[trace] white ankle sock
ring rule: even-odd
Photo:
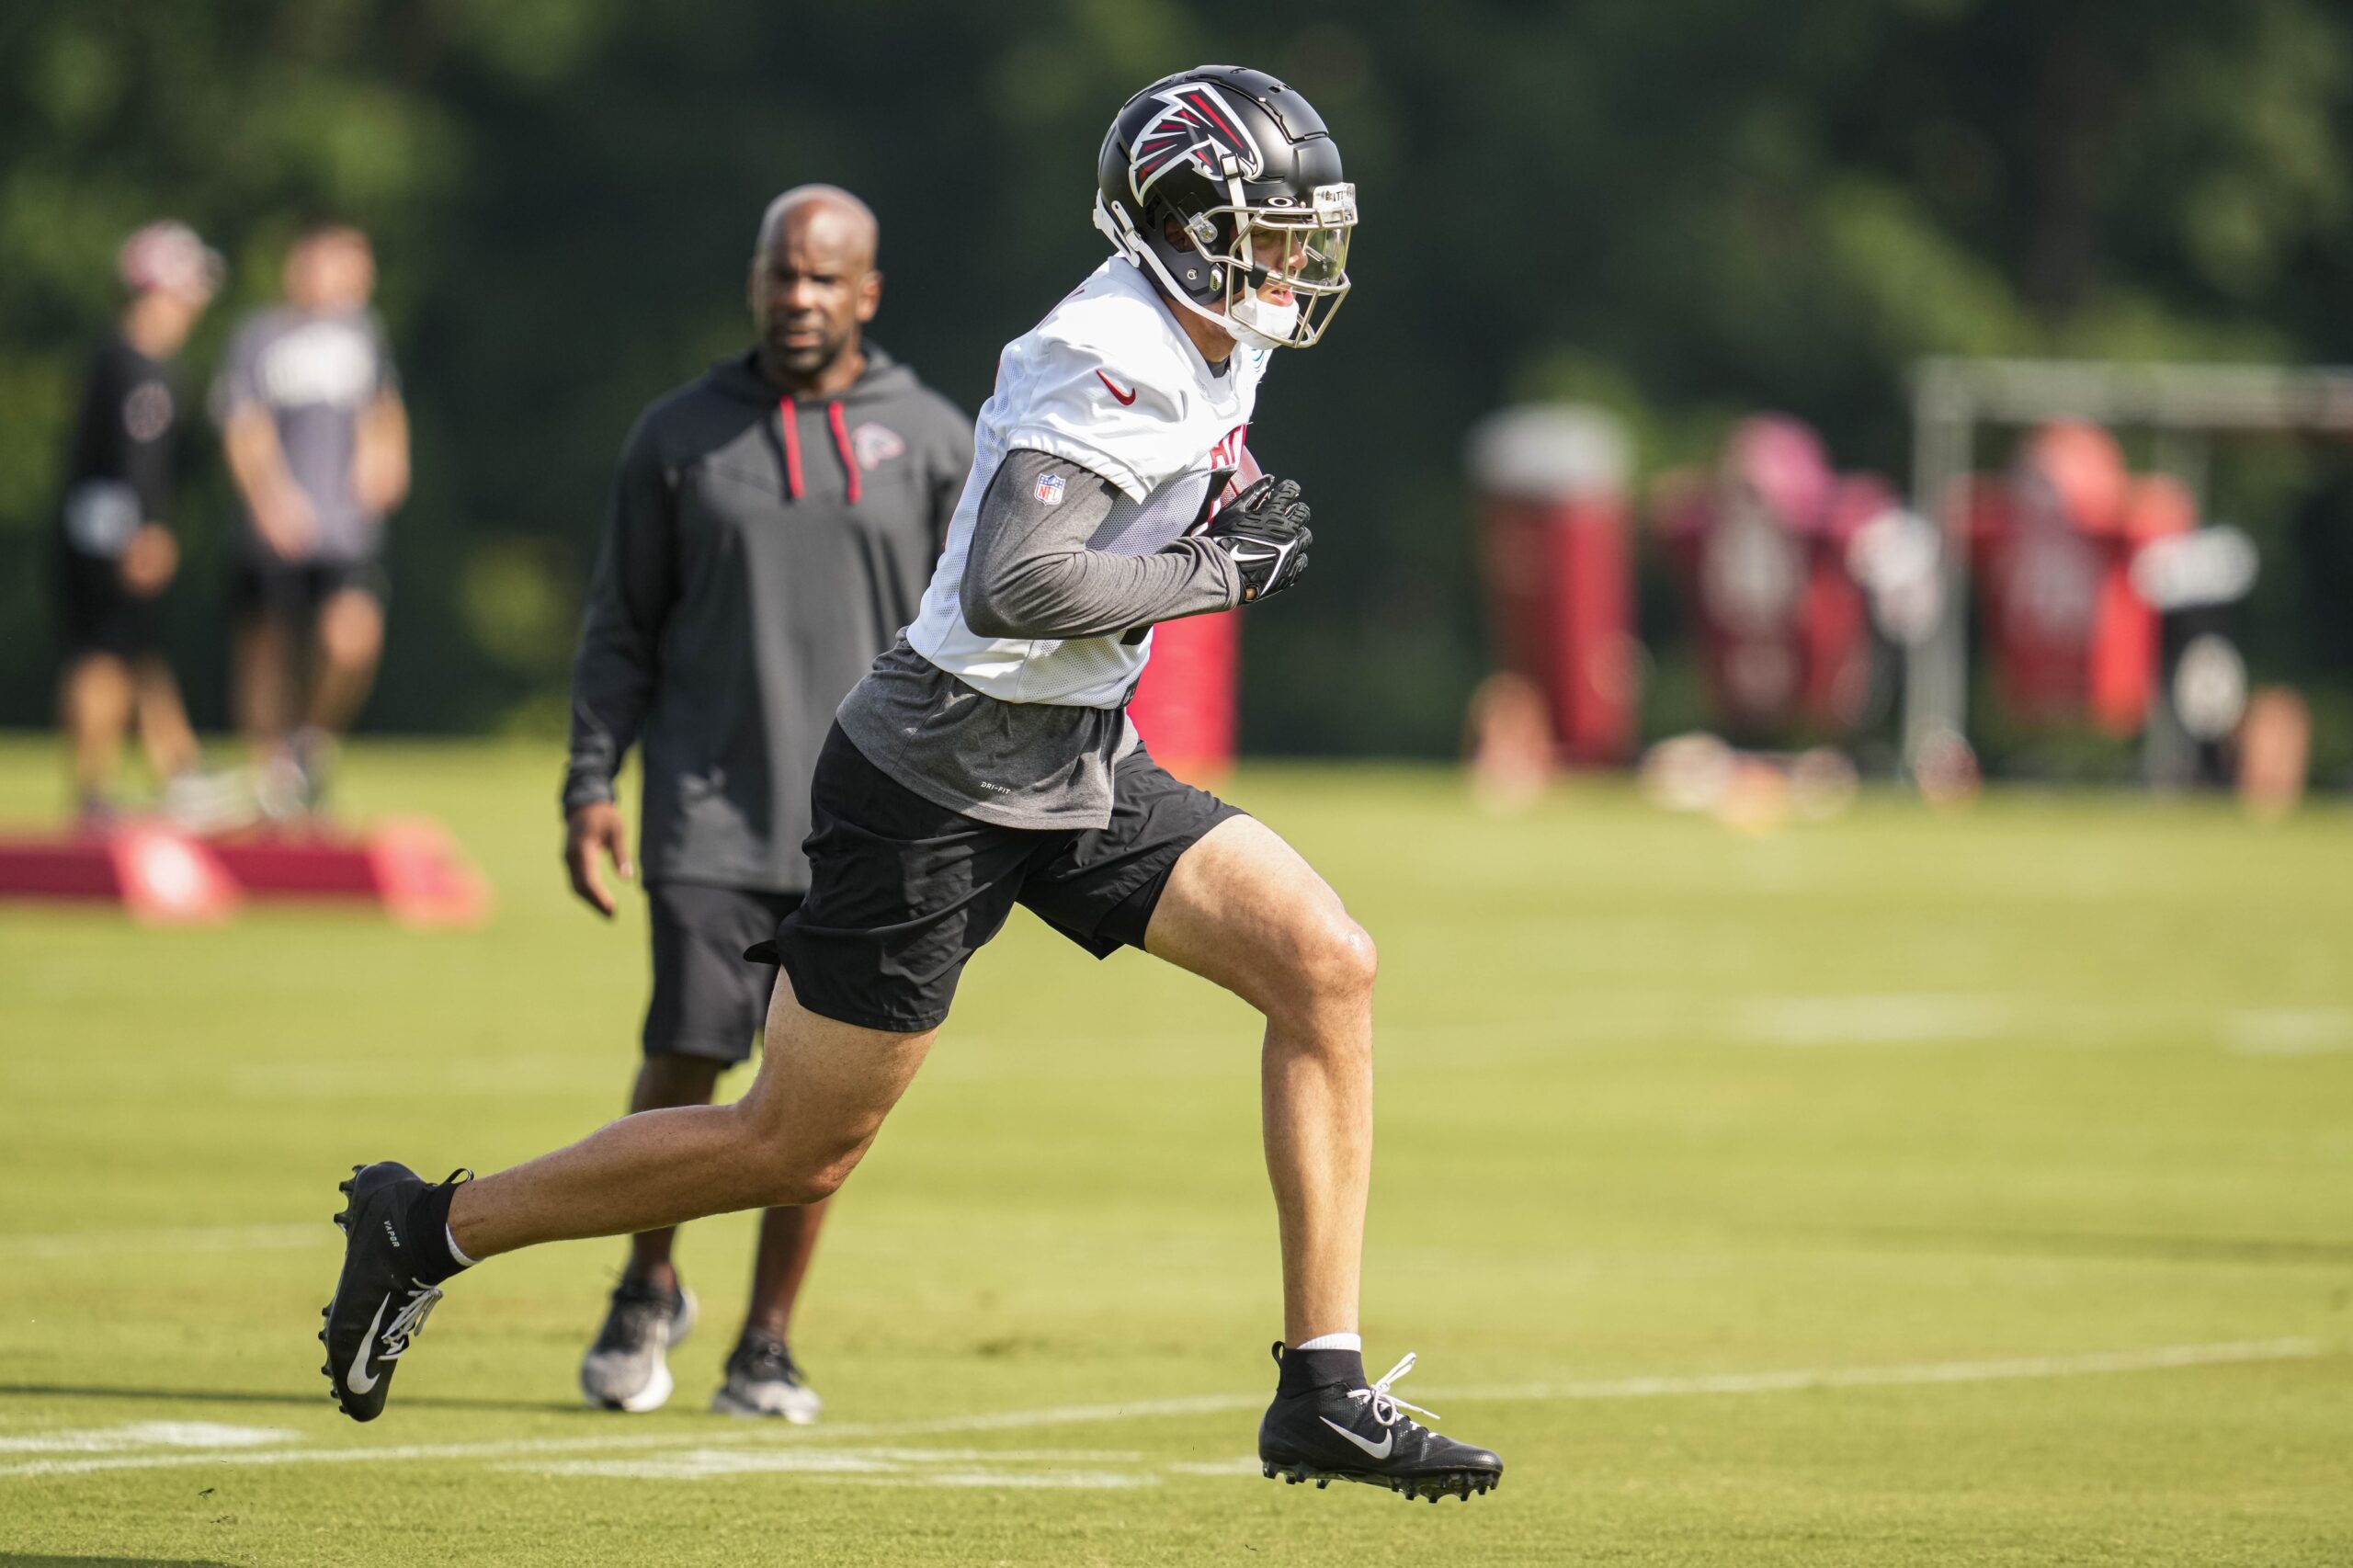
[[[1328,1350],[1347,1350],[1361,1353],[1363,1341],[1359,1333],[1334,1333],[1316,1336],[1302,1342],[1294,1348],[1300,1351]]]
[[[472,1267],[476,1261],[466,1255],[460,1247],[455,1239],[453,1230],[445,1223],[446,1244],[452,1259],[459,1264],[461,1268]]]

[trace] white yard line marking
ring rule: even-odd
[[[2353,1051],[2353,1009],[2321,1007],[2317,1008],[2243,1010],[2225,1012],[2221,1018],[2223,1049],[2234,1054],[2252,1056],[2305,1056]]]
[[[1156,1484],[1155,1474],[1066,1467],[1145,1463],[1142,1453],[1081,1450],[987,1450],[913,1448],[760,1449],[703,1447],[680,1453],[604,1460],[568,1460],[509,1462],[499,1469],[546,1476],[681,1481],[724,1479],[754,1473],[781,1473],[823,1481],[938,1485],[1089,1488]],[[1044,1468],[1010,1471],[995,1467],[1017,1464]]]
[[[977,1471],[930,1472],[900,1476],[829,1477],[864,1485],[913,1487],[916,1486],[1005,1489],[1104,1489],[1134,1488],[1157,1484],[1157,1477],[1147,1473],[1069,1471],[1052,1472],[999,1472]]]
[[[294,1440],[301,1435],[291,1429],[233,1426],[204,1422],[159,1421],[130,1424],[114,1427],[46,1430],[21,1436],[0,1437],[0,1452],[99,1453],[162,1448],[200,1449],[247,1449]]]
[[[341,1235],[322,1218],[321,1221],[292,1224],[89,1232],[22,1235],[0,1235],[0,1247],[14,1256],[53,1259],[131,1253],[178,1252],[233,1252],[255,1250],[309,1250],[341,1244]]]
[[[1582,1048],[1614,1049],[1665,1044],[1707,1049],[1724,1046],[1799,1049],[1992,1044],[2075,1050],[2139,1049],[2154,1040],[2169,1046],[2199,1039],[2195,1027],[2211,1024],[2212,1040],[2231,1055],[2297,1057],[2353,1052],[2353,1007],[2180,1009],[2157,1003],[2120,1005],[2045,996],[1972,993],[1867,994],[1802,996],[1756,994],[1706,1002],[1677,994],[1599,993],[1581,999],[1575,1016],[1506,1017],[1472,1023],[1387,1023],[1381,1028],[1383,1042],[1490,1063]]]
[[[1643,1378],[1536,1385],[1469,1386],[1433,1391],[1436,1397],[1463,1401],[1629,1399],[1674,1395],[1748,1394],[1811,1390],[1926,1385],[2046,1379],[2314,1358],[2329,1353],[2326,1344],[2314,1338],[2157,1346],[2148,1349],[1984,1360],[1722,1374],[1673,1378]]]
[[[1262,1473],[1262,1461],[1255,1455],[1242,1455],[1226,1460],[1211,1461],[1173,1461],[1162,1467],[1167,1473],[1188,1476],[1222,1477],[1235,1476],[1255,1477]]]
[[[706,1433],[491,1441],[487,1442],[160,1454],[111,1454],[0,1465],[0,1477],[27,1479],[108,1471],[223,1466],[501,1460],[549,1455],[686,1449],[705,1449],[763,1442],[938,1435],[1256,1411],[1267,1402],[1264,1392],[1049,1408],[898,1422],[839,1423],[818,1428],[758,1429],[733,1438]],[[1432,1402],[1565,1402],[2019,1381],[2315,1358],[2337,1353],[2328,1341],[2297,1337],[2037,1357],[1891,1365],[1431,1389]]]

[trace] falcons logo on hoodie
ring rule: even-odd
[[[1188,159],[1208,179],[1221,178],[1219,154],[1233,154],[1245,178],[1256,179],[1264,171],[1264,157],[1256,142],[1213,86],[1191,82],[1165,89],[1157,96],[1165,106],[1137,137],[1131,153],[1131,185],[1140,203],[1158,178]]]

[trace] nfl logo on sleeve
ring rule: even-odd
[[[1065,483],[1063,476],[1059,473],[1050,473],[1040,477],[1035,483],[1035,494],[1038,501],[1043,505],[1051,506],[1059,505],[1063,497]]]

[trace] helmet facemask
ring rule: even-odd
[[[1149,269],[1180,305],[1256,347],[1310,347],[1320,339],[1350,287],[1345,262],[1357,216],[1355,187],[1346,181],[1314,187],[1307,203],[1281,194],[1256,205],[1246,200],[1239,170],[1230,157],[1222,161],[1229,202],[1187,215],[1164,202],[1153,201],[1151,226],[1139,230],[1122,204],[1096,203],[1095,223],[1131,259]]]

